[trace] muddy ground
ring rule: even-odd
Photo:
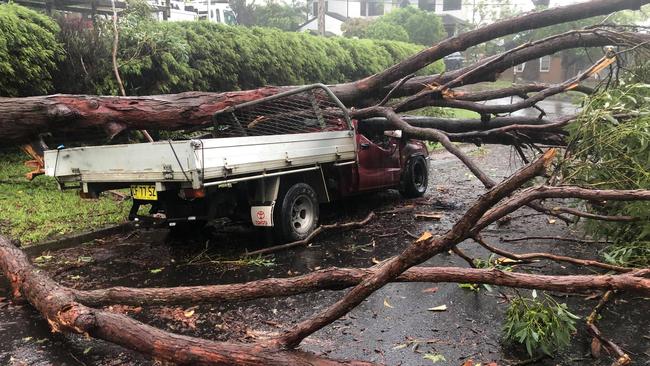
[[[280,252],[249,263],[237,262],[242,252],[263,246],[255,232],[239,225],[229,225],[214,229],[207,235],[174,238],[164,230],[143,231],[108,237],[70,248],[34,255],[33,259],[64,285],[85,289],[112,286],[165,286],[232,283],[277,276],[291,276],[330,266],[364,267],[397,254],[411,242],[404,230],[419,234],[426,229],[438,234],[447,229],[483,190],[481,184],[454,158],[443,152],[432,153],[429,190],[424,198],[404,201],[395,190],[367,195],[321,208],[321,219],[324,224],[362,219],[371,211],[380,212],[402,207],[413,207],[395,214],[384,213],[361,229],[321,236],[309,247]],[[521,348],[502,344],[500,328],[507,306],[501,293],[514,294],[511,289],[497,288],[476,292],[461,288],[456,284],[407,283],[389,285],[377,292],[347,316],[306,339],[301,348],[338,359],[361,359],[394,365],[433,365],[424,355],[441,355],[446,359],[435,364],[460,366],[467,358],[485,364],[494,360],[500,365],[514,364],[527,358]],[[323,291],[289,298],[264,299],[239,303],[176,307],[111,308],[158,327],[179,333],[212,339],[248,342],[274,334],[336,301],[343,292]],[[0,365],[152,365],[156,362],[131,351],[99,341],[51,333],[47,324],[30,306],[10,304],[6,281],[0,279]],[[539,235],[543,236],[582,237],[579,228],[569,227],[528,210],[520,210],[509,222],[488,228],[484,234],[490,242],[515,252],[543,251],[595,259],[602,246],[550,240],[505,243],[499,239]],[[631,354],[635,365],[650,365],[650,321],[648,300],[631,295],[622,295],[604,309],[601,330]],[[468,148],[471,154],[492,177],[499,180],[509,175],[519,165],[509,147]],[[590,339],[581,323],[570,348],[554,358],[537,362],[543,365],[609,365],[612,359],[593,360],[589,355]],[[588,269],[539,261],[518,270],[536,273],[592,273]],[[555,297],[583,318],[597,302],[586,294]],[[426,262],[427,266],[467,266],[458,256],[444,253]],[[444,215],[440,221],[413,221],[413,213],[439,211]],[[467,241],[460,247],[472,256],[486,258],[487,252]],[[426,309],[441,305],[448,306],[445,312],[433,312]]]

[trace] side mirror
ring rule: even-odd
[[[400,139],[402,138],[402,130],[386,130],[388,131],[384,131],[384,135],[386,136],[395,138]]]

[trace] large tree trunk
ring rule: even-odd
[[[35,268],[29,263],[23,252],[11,244],[6,237],[0,235],[0,268],[10,281],[15,297],[23,297],[41,313],[55,331],[81,334],[108,341],[151,356],[157,359],[183,364],[202,365],[305,365],[369,365],[369,363],[353,361],[347,362],[324,359],[305,352],[280,350],[269,345],[261,343],[248,344],[212,341],[174,334],[147,325],[123,315],[88,307],[77,301],[74,290],[62,286],[55,282],[42,271]]]
[[[178,130],[208,123],[215,112],[230,106],[276,94],[280,89],[275,87],[268,87],[250,91],[218,93],[189,92],[177,94],[139,97],[124,97],[73,95],[56,95],[21,98],[0,98],[0,140],[10,143],[20,143],[34,139],[41,133],[54,131],[81,134],[90,130],[103,130],[110,138],[127,129],[147,129]]]

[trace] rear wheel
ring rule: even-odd
[[[400,191],[402,195],[408,198],[422,197],[426,191],[428,184],[428,169],[425,158],[421,156],[414,156],[409,159],[402,176]]]
[[[319,205],[316,193],[312,187],[304,183],[297,183],[290,187],[277,199],[274,211],[274,231],[277,239],[284,242],[290,242],[305,239],[315,229],[318,224],[319,216]]]

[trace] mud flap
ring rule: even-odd
[[[254,226],[269,227],[274,227],[273,220],[273,212],[275,204],[275,201],[272,201],[270,205],[258,206],[251,206],[251,220]]]

